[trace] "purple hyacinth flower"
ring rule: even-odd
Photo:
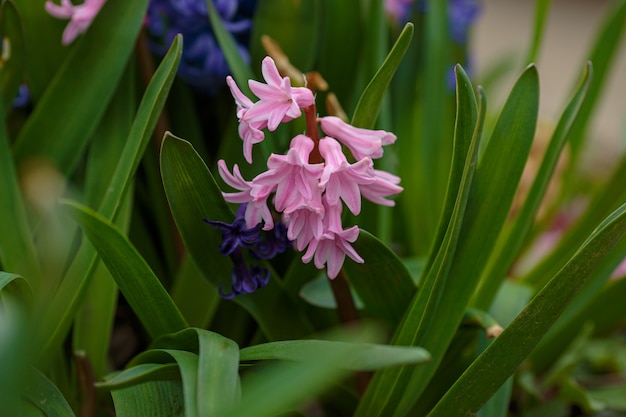
[[[247,228],[245,218],[246,204],[242,204],[239,208],[233,223],[229,223],[204,219],[206,223],[216,228],[222,232],[222,243],[218,250],[225,256],[231,255],[234,251],[240,247],[248,248],[260,241],[261,237],[259,233],[261,229],[260,225],[251,228]]]
[[[217,288],[221,298],[231,299],[238,295],[251,293],[265,286],[269,282],[270,274],[268,269],[257,265],[252,265],[249,269],[246,264],[241,249],[237,248],[230,256],[234,264],[232,272],[232,277],[231,292],[227,294],[223,292],[222,287]]]

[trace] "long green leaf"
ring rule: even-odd
[[[464,373],[430,413],[430,417],[442,417],[467,416],[476,411],[504,382],[516,369],[537,344],[541,338],[563,311],[569,302],[605,255],[613,248],[626,232],[626,205],[623,205],[603,222],[571,259],[532,300],[529,304],[505,330]]]
[[[589,62],[585,68],[579,85],[569,104],[563,113],[556,127],[532,186],[512,225],[501,234],[499,241],[486,269],[475,294],[472,304],[476,308],[488,309],[499,287],[507,272],[515,260],[532,227],[536,213],[539,208],[560,155],[583,103],[590,85],[592,76],[592,67]]]
[[[352,125],[363,128],[373,128],[382,105],[384,96],[393,76],[410,44],[412,37],[414,28],[412,23],[407,23],[387,57],[366,88],[363,92],[355,109],[351,123]]]
[[[594,64],[595,81],[591,86],[587,94],[588,97],[580,110],[580,114],[573,126],[570,141],[572,148],[572,159],[569,166],[575,167],[582,152],[587,134],[587,127],[593,115],[594,111],[598,108],[597,103],[609,77],[608,76],[622,40],[626,26],[626,2],[622,0],[617,0],[607,13],[606,18],[598,34],[592,49],[586,58]]]
[[[28,281],[21,276],[11,273],[0,271],[0,295],[5,295],[7,294],[20,302],[32,302],[32,289]]]
[[[73,48],[21,130],[14,146],[14,154],[18,163],[36,155],[42,155],[52,161],[61,172],[67,174],[72,172],[106,109],[127,64],[143,21],[148,0],[135,1],[130,4],[123,0],[111,0],[106,3],[99,14],[78,44]]]
[[[110,391],[126,388],[150,381],[173,380],[180,380],[180,371],[178,365],[173,363],[165,364],[158,364],[147,363],[140,364],[119,372],[107,378],[104,382],[96,383],[97,387],[103,389],[112,390]]]
[[[186,322],[165,290],[146,262],[122,233],[101,215],[86,207],[74,202],[67,201],[65,204],[73,218],[78,222],[93,245],[135,313],[152,338],[177,331],[187,327]]]
[[[108,188],[98,211],[106,219],[115,219],[124,196],[131,185],[132,179],[151,136],[157,120],[164,105],[166,97],[175,75],[182,51],[182,38],[177,36],[153,77],[147,88],[130,131],[129,136]],[[43,355],[42,362],[49,360],[54,347],[59,346],[66,335],[82,297],[95,263],[96,253],[88,243],[83,243],[79,249],[52,301],[46,308],[46,312],[42,314],[43,319],[38,331],[38,345]]]
[[[241,349],[240,356],[241,361],[271,360],[275,359],[297,361],[307,360],[312,355],[317,352],[330,353],[337,349],[354,348],[353,355],[340,365],[343,369],[369,371],[397,365],[424,363],[430,359],[429,353],[418,347],[390,346],[370,344],[354,344],[343,342],[320,340],[297,340],[290,341],[266,343]]]
[[[551,3],[551,0],[535,0],[535,12],[532,38],[525,64],[534,63],[537,58],[543,38],[544,31]]]
[[[462,162],[462,171],[454,171],[450,178],[450,185],[449,189],[453,190],[449,198],[453,203],[449,219],[442,217],[442,222],[449,222],[435,258],[424,271],[419,290],[408,308],[403,321],[396,331],[393,342],[398,345],[419,345],[417,330],[420,326],[422,317],[429,312],[426,305],[430,294],[438,288],[440,293],[442,284],[436,285],[438,281],[444,281],[453,261],[463,221],[464,214],[470,192],[475,169],[484,115],[484,95],[480,95],[480,108],[477,114],[475,100],[471,84],[464,71],[458,66],[457,71],[457,84],[459,113],[455,141],[455,164]],[[394,409],[398,404],[411,376],[411,369],[406,367],[385,370],[376,374],[358,408],[356,416],[392,415]],[[441,352],[429,351],[435,360],[440,360],[447,345],[438,345],[431,346]],[[469,111],[468,107],[475,107]]]

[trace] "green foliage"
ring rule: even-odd
[[[222,157],[230,169],[238,163],[245,179],[265,171],[270,153],[283,154],[290,139],[306,127],[300,120],[266,133],[250,165],[243,161],[234,100],[225,86],[209,93],[193,91],[175,76],[186,49],[178,35],[157,66],[142,52],[149,42],[142,33],[149,1],[108,0],[89,28],[66,48],[59,40],[67,22],[51,17],[39,1],[0,2],[0,191],[0,415],[62,417],[80,415],[225,417],[262,416],[467,416],[494,417],[564,414],[573,406],[589,415],[606,410],[626,411],[623,399],[626,353],[622,327],[626,320],[624,272],[613,273],[626,257],[626,156],[615,155],[613,171],[607,180],[580,181],[597,106],[624,38],[626,1],[616,0],[601,26],[578,81],[539,158],[531,150],[539,138],[539,75],[535,64],[547,30],[550,0],[536,0],[534,23],[522,70],[501,108],[487,109],[488,90],[473,84],[465,69],[471,43],[458,43],[451,35],[448,2],[429,1],[405,23],[388,18],[383,0],[260,1],[252,17],[249,64],[240,52],[242,36],[231,33],[220,8],[207,0],[208,19],[234,79],[247,96],[264,55],[261,37],[269,34],[284,51],[273,58],[288,60],[300,72],[318,71],[329,85],[315,90],[319,115],[335,115],[336,107],[321,105],[333,92],[355,127],[392,131],[398,138],[374,167],[400,176],[403,189],[391,208],[365,203],[359,217],[344,212],[344,221],[359,226],[359,238],[351,244],[365,263],[345,259],[341,273],[332,282],[292,247],[269,261],[245,252],[245,260],[269,270],[270,282],[258,290],[223,300],[233,284],[233,261],[220,253],[223,234],[203,220],[233,222],[235,208],[225,201],[215,162]],[[551,226],[577,199],[588,202],[581,215],[556,231]],[[32,102],[24,109],[12,108],[20,84],[28,85]],[[532,257],[547,232],[559,234],[558,243]],[[454,68],[454,92],[445,77]],[[569,166],[560,170],[558,163],[565,152]],[[564,184],[559,193],[549,190],[552,182]]]

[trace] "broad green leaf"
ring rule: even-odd
[[[577,167],[579,159],[584,148],[585,140],[587,136],[587,127],[595,111],[598,107],[598,101],[608,79],[612,64],[623,40],[626,26],[626,2],[619,0],[614,2],[614,6],[607,11],[606,19],[598,33],[594,44],[586,59],[593,63],[595,76],[595,81],[590,87],[585,101],[580,110],[580,114],[573,126],[570,141],[572,148],[572,158],[569,166]]]
[[[290,0],[266,0],[259,3],[255,11],[251,39],[251,56],[253,62],[259,62],[268,54],[262,46],[260,40],[261,36],[266,35],[277,41],[290,62],[303,73],[312,70],[318,54],[321,21],[323,17],[320,0],[311,0],[304,2],[294,2]]]
[[[164,364],[145,363],[137,365],[125,370],[118,372],[113,375],[106,377],[104,382],[95,383],[98,388],[114,391],[151,381],[172,380],[180,380],[180,371],[178,365],[174,363]]]
[[[382,105],[384,96],[388,86],[405,53],[408,48],[412,38],[413,32],[413,24],[407,23],[387,57],[366,88],[363,92],[354,112],[351,124],[361,128],[373,128]]]
[[[512,225],[505,229],[501,234],[495,249],[484,272],[471,304],[479,308],[488,309],[501,283],[505,279],[507,272],[517,257],[533,225],[534,219],[542,201],[559,158],[561,152],[569,136],[590,85],[592,76],[592,67],[589,62],[585,68],[579,85],[569,104],[564,111],[556,127],[544,156],[543,160],[530,190]]]
[[[516,369],[537,344],[541,338],[563,311],[569,302],[602,259],[626,233],[626,205],[623,205],[606,219],[587,240],[567,264],[558,272],[496,340],[479,356],[446,394],[428,416],[433,417],[444,417],[465,416],[477,411],[480,407]]]
[[[23,400],[40,410],[45,417],[75,417],[74,412],[56,386],[47,378],[43,374],[36,370],[29,371],[28,379],[23,390],[22,395]]]
[[[185,416],[183,387],[179,381],[152,381],[140,385],[113,391],[112,396],[117,417],[136,417],[140,416],[161,417],[181,417]]]
[[[13,2],[4,0],[0,6],[0,36],[2,56],[0,59],[0,90],[2,93],[2,115],[11,110],[13,101],[15,98],[20,84],[24,81],[23,77],[26,57],[24,44],[22,23],[17,9]]]
[[[339,366],[349,370],[356,370],[369,371],[402,364],[414,364],[427,362],[431,356],[426,351],[418,347],[391,346],[370,344],[355,344],[344,342],[321,340],[295,340],[289,341],[267,343],[253,346],[242,349],[240,353],[240,361],[268,360],[277,359],[295,361],[305,361],[317,352],[323,352],[329,354],[336,350],[353,349],[353,355]]]
[[[21,416],[21,408],[20,394],[25,378],[25,369],[28,369],[30,356],[30,328],[26,319],[26,311],[19,293],[19,286],[27,286],[26,282],[18,276],[0,271],[0,367],[1,371],[0,382],[0,416]]]
[[[9,140],[5,124],[5,119],[0,102],[0,187],[3,195],[0,201],[0,266],[5,270],[21,274],[29,280],[33,287],[37,288],[41,279],[38,259],[32,237],[32,232],[29,225],[14,163],[9,146]]]
[[[410,274],[400,259],[387,247],[375,237],[366,231],[361,230],[358,238],[353,247],[365,261],[362,265],[348,260],[344,265],[344,270],[349,280],[367,310],[376,317],[383,318],[395,322],[399,322],[416,291],[416,288]]]
[[[168,132],[163,139],[161,151],[161,174],[166,195],[175,221],[184,243],[197,266],[207,279],[217,287],[230,288],[232,263],[229,258],[221,255],[218,250],[222,240],[220,232],[202,221],[206,219],[230,223],[234,219],[234,215],[222,197],[221,192],[207,167],[190,143],[174,136]]]
[[[330,351],[314,351],[303,362],[278,362],[264,367],[257,372],[252,373],[242,380],[243,399],[230,410],[221,415],[228,417],[242,417],[250,415],[250,410],[254,410],[254,417],[273,417],[300,405],[303,401],[335,386],[334,382],[348,373],[341,365],[351,358],[358,349],[358,343],[369,342],[369,337],[352,333],[352,338],[356,345],[347,345],[343,348]]]
[[[543,40],[544,31],[551,3],[551,0],[535,0],[535,10],[533,30],[532,38],[525,64],[530,64],[535,62],[539,54],[540,47]]]
[[[310,304],[314,306],[329,309],[337,309],[337,303],[332,290],[329,279],[324,273],[320,273],[318,277],[310,281],[303,285],[298,294],[302,298]],[[364,305],[352,287],[351,292],[355,307],[359,310],[364,309]],[[299,263],[299,260],[294,261]]]
[[[145,150],[164,104],[166,97],[175,75],[182,51],[182,38],[177,35],[168,53],[162,61],[147,88],[136,115],[123,151],[103,200],[98,210],[101,215],[109,220],[116,218],[119,208],[132,182],[134,175]],[[42,315],[43,319],[38,331],[38,346],[43,355],[41,359],[43,363],[50,360],[50,356],[54,349],[59,346],[66,335],[80,302],[96,261],[96,253],[92,246],[84,242],[79,249],[51,302],[45,306],[45,311]]]
[[[484,116],[484,95],[480,95],[480,107],[477,112],[465,109],[471,106],[475,108],[476,104],[470,82],[462,68],[457,67],[457,86],[459,107],[457,129],[455,133],[455,163],[463,163],[460,175],[457,170],[450,177],[450,190],[458,190],[456,195],[450,194],[448,198],[454,201],[449,219],[443,217],[441,221],[449,223],[439,249],[433,252],[435,259],[427,264],[420,282],[420,288],[406,312],[402,323],[397,329],[392,342],[397,345],[416,345],[421,344],[417,332],[421,325],[422,317],[431,322],[437,318],[427,316],[439,305],[435,303],[428,306],[430,295],[436,291],[436,298],[442,293],[442,286],[446,279],[453,262],[474,175]],[[404,367],[380,371],[376,374],[357,409],[356,416],[391,415],[401,398],[411,377],[411,368]],[[440,361],[447,347],[447,341],[428,342],[434,350],[429,351],[436,362]],[[461,316],[459,320],[450,331],[454,332],[460,322]],[[445,314],[437,317],[441,320],[447,320]],[[472,123],[474,114],[478,114],[476,121]],[[450,323],[444,323],[448,328]],[[457,180],[459,185],[454,184]]]
[[[29,157],[41,155],[52,161],[58,169],[65,174],[71,173],[75,167],[105,110],[133,50],[137,36],[143,21],[148,0],[135,1],[130,4],[123,0],[111,0],[106,3],[83,37],[73,48],[58,71],[20,132],[14,146],[14,155],[19,164]]]
[[[150,336],[154,338],[186,328],[187,324],[168,294],[145,261],[128,240],[120,231],[102,216],[90,209],[77,203],[69,201],[65,203],[71,216],[78,222],[93,245],[135,313]]]
[[[203,222],[204,218],[221,221],[232,222],[234,215],[225,202],[211,173],[189,142],[166,133],[162,144],[161,157],[161,170],[164,188],[172,214],[186,247],[200,271],[216,287],[229,288],[231,284],[232,264],[229,258],[220,254],[218,249],[221,243],[221,233]],[[272,340],[301,337],[311,330],[310,325],[276,279],[270,279],[268,285],[252,294],[239,295],[232,300],[245,308],[257,321],[266,335]]]
[[[146,351],[134,358],[129,365],[133,367],[140,366],[147,363],[171,363],[170,357],[175,360],[181,365],[179,354],[183,356],[193,355],[196,359],[196,378],[193,396],[195,402],[193,406],[199,417],[216,415],[233,404],[239,395],[239,349],[235,342],[216,333],[201,329],[188,328],[180,332],[162,337],[152,345],[157,348]],[[189,372],[180,367],[186,393],[191,384],[183,372]],[[185,402],[189,403],[186,397]]]

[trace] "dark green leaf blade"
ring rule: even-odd
[[[373,128],[380,110],[386,90],[392,78],[411,42],[414,27],[412,23],[407,23],[387,57],[362,94],[354,112],[351,124],[357,127],[364,128]]]
[[[188,327],[184,319],[160,282],[145,261],[128,240],[123,236],[120,231],[102,216],[90,209],[77,203],[66,201],[65,205],[71,215],[81,226],[112,275],[121,291],[152,338]]]
[[[242,349],[240,353],[241,361],[271,360],[275,359],[295,361],[301,361],[306,360],[316,352],[332,352],[338,349],[353,349],[353,355],[340,365],[343,369],[369,371],[404,364],[411,364],[424,363],[430,359],[429,353],[418,347],[392,346],[369,344],[354,344],[350,343],[324,340],[297,340],[293,341],[273,342],[253,346]]]

